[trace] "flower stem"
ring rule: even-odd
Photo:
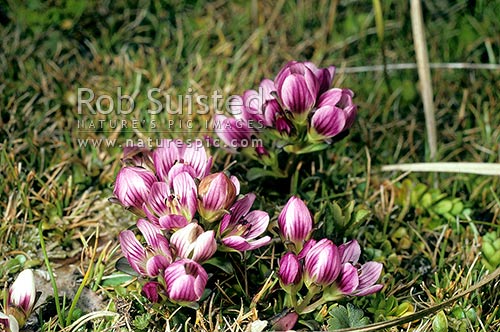
[[[313,311],[317,308],[327,302],[326,301],[322,296],[322,298],[304,308],[301,313],[308,313]]]
[[[39,230],[39,234],[40,242],[45,263],[49,275],[53,290],[54,294],[54,298],[58,319],[59,323],[61,327],[65,327],[64,323],[64,315],[61,310],[61,306],[59,301],[58,290],[54,275],[49,261],[43,236],[42,226],[42,222],[40,222],[38,232]]]
[[[303,312],[309,304],[310,302],[313,298],[318,292],[320,287],[314,286],[313,285],[307,294],[303,299],[299,305],[295,307],[295,311],[299,314],[303,313]]]

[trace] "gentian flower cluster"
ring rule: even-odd
[[[18,332],[20,328],[24,326],[26,322],[33,310],[36,298],[36,291],[33,270],[27,269],[21,272],[9,289],[6,301],[7,307],[4,309],[5,313],[0,311],[0,330],[10,332]]]
[[[335,67],[317,68],[312,62],[303,62],[291,61],[282,68],[273,80],[267,79],[262,80],[258,90],[248,90],[233,100],[230,105],[230,112],[233,116],[217,115],[214,120],[214,127],[216,132],[226,145],[239,150],[246,155],[273,169],[277,168],[277,154],[282,149],[289,153],[307,153],[324,149],[335,140],[340,139],[353,124],[357,113],[357,107],[353,102],[354,93],[350,89],[342,88],[330,88],[335,74]],[[257,138],[264,143],[251,146],[248,142],[254,142],[253,138]]]
[[[166,296],[170,301],[183,305],[198,301],[203,294],[208,280],[208,275],[202,264],[211,258],[218,249],[226,251],[243,251],[252,250],[268,244],[272,239],[268,236],[262,236],[269,224],[269,217],[266,212],[257,210],[250,211],[255,198],[254,194],[248,194],[239,198],[240,186],[238,179],[223,172],[211,173],[212,159],[205,150],[202,141],[194,140],[188,144],[178,140],[163,140],[160,146],[153,151],[139,148],[128,148],[124,150],[123,166],[117,175],[113,200],[139,216],[136,226],[140,233],[140,238],[131,230],[122,231],[119,236],[122,252],[133,270],[145,280],[142,290],[146,297],[155,303]]]
[[[360,264],[361,249],[359,244],[356,240],[352,240],[337,247],[331,240],[325,238],[318,240],[311,239],[313,224],[311,214],[304,202],[297,197],[293,196],[289,200],[278,217],[279,232],[288,250],[281,258],[279,262],[279,278],[281,286],[291,298],[291,304],[299,314],[312,311],[326,302],[340,299],[344,296],[364,296],[380,291],[384,285],[376,284],[382,272],[382,264],[377,262],[368,262],[364,264]],[[301,302],[297,304],[297,296],[305,285],[308,293],[303,297]],[[310,303],[315,297],[319,298],[316,302]]]

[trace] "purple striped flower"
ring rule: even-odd
[[[170,185],[165,182],[156,182],[152,185],[151,190],[146,202],[143,207],[146,214],[151,221],[164,229],[171,229],[182,228],[192,221],[197,209],[197,188],[193,178],[186,172],[177,174]]]
[[[26,318],[31,314],[35,301],[36,295],[35,282],[33,272],[31,269],[26,269],[21,272],[16,279],[9,289],[9,307],[16,307],[22,310],[26,317]]]
[[[359,284],[353,295],[359,296],[363,296],[372,294],[379,291],[383,288],[383,284],[375,284],[380,277],[382,271],[383,265],[377,262],[368,262],[363,264],[359,270],[358,269]]]
[[[198,301],[203,294],[208,278],[208,276],[206,272],[200,264],[193,260],[187,259],[183,259],[173,263],[166,268],[164,274],[167,295],[171,301],[181,304]]]
[[[308,288],[312,285],[323,286],[327,286],[333,283],[339,275],[341,270],[341,266],[340,259],[337,247],[329,239],[322,239],[315,244],[310,248],[305,256],[304,265],[304,269],[305,273],[304,277],[305,283]]]
[[[382,271],[383,265],[377,262],[368,262],[362,265],[358,263],[359,257],[360,259],[361,249],[359,244],[356,240],[352,240],[343,244],[338,247],[339,254],[342,265],[342,270],[336,284],[337,289],[344,295],[362,296],[371,294],[379,291],[383,288],[383,284],[375,284],[380,277]]]
[[[144,219],[138,219],[137,226],[145,238],[147,245],[146,247],[139,242],[133,232],[129,230],[122,231],[119,237],[122,253],[128,261],[132,268],[142,276],[155,277],[159,275],[172,261],[172,255],[170,251],[168,240],[164,236],[160,228]]]
[[[35,303],[36,293],[35,282],[33,272],[31,269],[26,269],[19,274],[9,289],[7,299],[7,315],[0,317],[0,321],[5,320],[4,326],[9,327],[13,330],[16,328],[22,327],[31,314]]]
[[[183,168],[179,171],[173,171],[176,173],[187,172],[194,178],[200,179],[209,174],[212,163],[212,158],[209,157],[204,147],[203,141],[197,139],[187,144],[180,140],[164,139],[159,146],[153,153],[153,161],[158,177],[163,181],[170,183],[173,176],[170,172],[174,166]]]
[[[0,313],[0,327],[4,327],[2,328],[6,329],[1,331],[10,332],[19,332],[19,324],[16,318],[12,315],[7,315],[1,312]]]
[[[226,214],[221,221],[219,228],[219,232],[222,239],[222,243],[227,247],[240,251],[253,250],[270,243],[271,239],[268,235],[258,239],[267,229],[269,222],[269,216],[266,212],[258,210],[249,211],[255,200],[255,195],[250,193],[234,203],[230,210],[229,214]]]
[[[305,241],[307,241],[311,234],[313,225],[312,216],[304,202],[299,198],[293,195],[288,201],[278,217],[278,222],[280,233],[283,239],[292,243],[295,245],[295,251],[300,252]]]
[[[134,210],[139,211],[149,194],[151,187],[157,180],[156,176],[148,170],[141,167],[125,167],[120,170],[117,176],[113,193],[114,195],[125,208],[134,208]]]
[[[335,70],[336,70],[335,66],[331,66],[324,68],[318,68],[314,63],[310,62],[303,63],[313,72],[317,79],[319,85],[318,96],[327,91],[330,87],[332,83],[335,74]]]
[[[227,146],[234,149],[247,146],[251,140],[252,135],[256,132],[254,128],[244,119],[239,119],[222,115],[216,115],[213,126],[214,126],[214,130],[220,138],[225,144]]]
[[[351,127],[354,123],[357,111],[357,106],[353,103],[352,99],[354,95],[352,91],[348,89],[341,89],[335,88],[327,91],[321,95],[318,101],[318,107],[315,111],[311,119],[311,126],[309,135],[312,140],[324,140],[335,136]]]
[[[311,240],[306,241],[302,249],[299,253],[298,256],[299,260],[303,260],[309,251],[317,242],[317,241],[313,239],[309,239]]]
[[[142,290],[143,295],[150,301],[154,303],[158,303],[159,301],[159,290],[161,287],[160,283],[153,281],[149,281],[143,285]]]
[[[239,193],[239,181],[233,176],[230,178],[222,172],[210,174],[201,181],[198,186],[198,213],[208,222],[213,222],[217,220],[225,214],[236,198]]]
[[[314,107],[320,87],[317,77],[304,63],[292,61],[285,65],[277,75],[274,82],[279,97],[284,108],[292,114],[293,121],[297,123],[304,123],[307,119],[308,114]]]
[[[170,242],[174,249],[177,256],[183,258],[188,258],[201,263],[209,259],[217,251],[217,244],[215,240],[215,234],[213,230],[208,231],[204,231],[202,227],[196,223],[193,222],[182,228],[174,232],[170,239]]]
[[[343,294],[348,295],[354,292],[358,288],[359,284],[358,271],[356,267],[349,263],[343,263],[340,275],[336,285],[339,291]]]
[[[358,261],[360,257],[361,253],[361,249],[359,244],[356,239],[355,241],[354,239],[350,241],[339,246],[338,248],[342,263],[348,263],[356,264]]]
[[[289,252],[282,256],[279,262],[279,270],[278,274],[282,286],[289,286],[298,285],[302,280],[302,266],[298,258],[294,253]]]
[[[291,133],[293,126],[286,116],[284,111],[282,109],[277,100],[273,99],[274,100],[269,100],[265,102],[264,109],[264,113],[266,125],[275,129],[279,134],[283,136],[287,136]]]

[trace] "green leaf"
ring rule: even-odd
[[[134,276],[139,276],[139,273],[132,268],[128,261],[125,257],[121,257],[116,263],[115,266],[116,269],[129,275]]]
[[[262,177],[270,176],[271,177],[278,178],[282,178],[283,176],[284,175],[273,171],[260,168],[256,167],[252,168],[250,168],[247,172],[246,176],[248,180],[248,181],[252,181]]]
[[[231,263],[227,260],[220,257],[213,257],[205,262],[204,264],[208,264],[216,267],[220,269],[227,274],[233,274],[234,270]]]
[[[356,211],[354,216],[353,223],[355,225],[363,222],[367,220],[371,213],[369,210],[361,209]]]
[[[331,145],[326,143],[322,143],[320,144],[312,144],[300,149],[294,148],[289,148],[290,146],[285,147],[284,150],[290,153],[301,154],[305,154],[320,151],[325,149],[329,147]]]
[[[113,287],[121,285],[133,279],[134,277],[127,274],[117,273],[106,277],[103,279],[102,284],[103,287],[109,286]]]
[[[344,220],[344,224],[346,224],[350,223],[352,214],[353,210],[354,212],[355,203],[354,201],[350,201],[345,207],[344,205],[343,212],[342,210],[345,219]]]
[[[432,328],[434,332],[444,332],[448,331],[448,322],[446,316],[443,311],[440,311],[434,318],[432,324]]]
[[[331,309],[329,313],[331,317],[328,321],[329,330],[332,331],[338,329],[356,327],[361,327],[369,324],[369,318],[365,317],[363,311],[353,306],[352,304],[348,303],[346,307],[340,305]]]
[[[344,226],[345,224],[345,219],[343,215],[342,210],[338,203],[336,202],[332,202],[332,204],[330,205],[333,217],[336,223],[341,225]]]

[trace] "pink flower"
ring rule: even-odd
[[[305,274],[304,278],[307,288],[314,284],[320,286],[327,286],[333,283],[337,278],[341,270],[341,265],[337,247],[329,239],[322,239],[315,244],[310,248],[305,256],[304,267]]]
[[[252,135],[257,131],[244,119],[239,119],[222,115],[216,115],[214,122],[214,130],[227,147],[234,149],[247,146],[251,140]]]
[[[145,283],[143,287],[142,288],[142,292],[145,297],[150,301],[154,303],[158,303],[159,301],[159,290],[161,287],[160,283],[152,281]]]
[[[35,302],[36,294],[35,284],[33,272],[31,269],[26,269],[21,272],[16,279],[9,289],[9,307],[16,307],[21,309],[26,316],[26,318],[31,314]]]
[[[198,186],[198,213],[208,222],[213,222],[217,220],[225,214],[236,198],[239,192],[239,181],[234,177],[230,178],[222,172],[210,174],[201,181]]]
[[[352,293],[358,288],[359,284],[358,271],[352,264],[348,263],[343,263],[340,275],[336,285],[340,292],[347,295]]]
[[[304,123],[306,120],[309,113],[313,108],[316,103],[316,99],[320,88],[318,80],[314,73],[303,63],[292,61],[285,65],[277,75],[275,81],[274,81],[277,92],[284,108],[291,112],[294,121],[298,123]]]
[[[353,295],[359,296],[363,296],[372,294],[379,291],[383,288],[383,284],[375,284],[380,277],[382,271],[383,265],[377,262],[368,262],[363,264],[359,270],[358,269],[359,284]]]
[[[126,258],[134,270],[143,276],[155,277],[161,273],[172,261],[172,255],[170,251],[168,240],[164,236],[160,228],[149,222],[144,219],[138,219],[137,226],[143,235],[148,247],[144,247],[137,239],[132,231],[126,230],[121,232],[119,238],[123,254]]]
[[[329,89],[332,83],[335,73],[335,69],[337,69],[333,66],[330,66],[326,68],[319,68],[314,64],[311,62],[305,62],[304,64],[313,72],[317,79],[319,85],[318,96]]]
[[[25,324],[26,321],[32,313],[36,297],[36,293],[35,282],[33,272],[31,269],[26,269],[21,272],[9,289],[7,299],[7,306],[6,311],[7,315],[2,314],[0,317],[0,322],[12,331],[16,331]]]
[[[0,313],[0,326],[4,327],[5,328],[5,332],[19,332],[19,324],[15,317],[12,315],[7,315],[1,312]]]
[[[114,191],[113,192],[115,196],[125,208],[133,207],[137,209],[141,209],[144,202],[149,194],[152,184],[157,181],[156,177],[152,172],[140,167],[124,167],[119,172],[116,179]]]
[[[299,284],[302,280],[302,267],[297,256],[293,253],[289,252],[282,256],[279,262],[279,270],[278,274],[281,282],[283,286],[288,286],[295,285]]]
[[[146,202],[143,207],[146,214],[151,221],[165,229],[173,229],[183,227],[192,221],[197,209],[197,187],[192,177],[187,172],[183,172],[176,175],[172,180],[170,185],[164,182],[156,182],[152,185],[151,190]]]
[[[359,243],[355,240],[354,239],[350,241],[339,246],[338,249],[341,260],[342,263],[346,263],[349,262],[353,264],[357,263],[360,257],[361,253],[361,249]]]
[[[303,260],[312,247],[313,247],[316,245],[317,241],[313,239],[309,239],[311,240],[306,241],[302,249],[299,253],[298,256],[299,260]]]
[[[213,230],[208,231],[204,231],[203,228],[196,223],[191,223],[186,226],[174,232],[170,239],[170,241],[175,250],[177,256],[183,258],[188,258],[201,263],[213,256],[217,249],[217,244],[215,240],[215,234]]]
[[[265,121],[267,126],[272,127],[277,130],[280,135],[290,135],[293,127],[292,123],[288,119],[285,114],[285,113],[282,109],[277,100],[274,99],[266,101],[264,106],[264,110]]]
[[[193,260],[187,259],[182,259],[171,264],[165,269],[164,276],[167,296],[174,302],[181,303],[179,304],[198,301],[203,294],[208,278],[208,276],[206,272],[200,264]]]
[[[158,177],[163,181],[170,183],[173,177],[170,173],[173,168],[175,173],[187,172],[194,178],[200,179],[209,174],[212,163],[212,158],[208,156],[203,144],[203,141],[196,139],[188,144],[178,140],[164,139],[159,146],[153,153],[153,161]],[[181,170],[174,170],[181,166]]]
[[[361,252],[360,244],[356,240],[352,240],[344,244],[340,245],[338,249],[340,258],[342,265],[342,270],[336,283],[337,288],[342,294],[346,295],[365,296],[377,292],[384,287],[380,284],[375,284],[381,274],[383,267],[381,263],[375,262],[368,262],[362,265],[358,264]]]
[[[319,140],[331,138],[348,129],[353,125],[356,117],[357,110],[357,106],[353,103],[352,98],[354,94],[351,90],[334,88],[327,91],[320,96],[318,103],[318,107],[314,113],[311,120],[310,137],[314,140]]]
[[[268,235],[258,239],[266,230],[269,223],[269,216],[265,211],[256,210],[249,212],[252,205],[255,200],[255,195],[251,193],[246,195],[235,203],[230,209],[230,213],[225,215],[221,221],[219,229],[222,239],[222,243],[228,247],[240,251],[253,250],[270,243],[271,239]]]
[[[280,318],[273,324],[272,329],[274,331],[291,331],[295,325],[299,317],[299,315],[295,312],[291,312]]]
[[[312,219],[311,214],[303,201],[299,198],[293,195],[282,210],[278,217],[278,222],[280,233],[283,239],[294,244],[297,252],[301,250],[304,242],[309,239],[312,231],[313,222]]]

